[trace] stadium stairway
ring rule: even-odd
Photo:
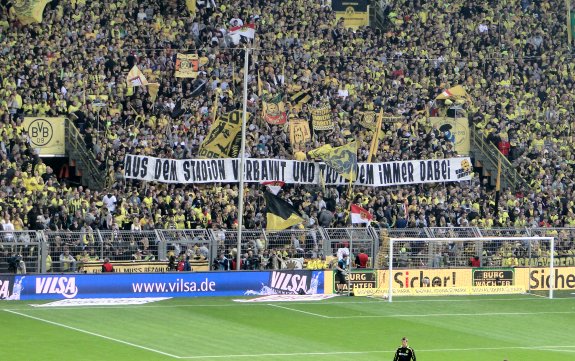
[[[516,191],[523,189],[530,189],[527,183],[506,157],[502,155],[497,147],[493,144],[487,141],[483,135],[473,127],[470,127],[471,149],[471,157],[473,158],[476,169],[479,167],[483,171],[482,175],[490,175],[490,186],[496,186],[498,170],[499,159],[501,159],[501,188],[506,189],[510,188]]]
[[[65,133],[66,135],[66,153],[71,162],[75,163],[76,168],[79,174],[81,174],[81,184],[93,190],[104,190],[107,177],[106,171],[99,168],[93,153],[88,149],[84,141],[84,139],[72,121],[66,119]]]

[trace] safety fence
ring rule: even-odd
[[[564,257],[566,263],[572,262],[566,257],[575,258],[575,228],[501,228],[483,229],[475,227],[380,229],[370,227],[330,228],[315,227],[306,229],[291,229],[275,232],[264,230],[242,230],[241,242],[238,246],[238,232],[220,229],[196,229],[192,230],[164,229],[145,231],[84,230],[80,231],[0,231],[0,273],[56,273],[96,271],[94,264],[101,263],[106,257],[115,262],[125,262],[127,271],[138,271],[129,267],[130,262],[152,264],[160,262],[169,270],[168,263],[183,257],[190,260],[197,270],[222,269],[215,266],[221,254],[230,261],[235,260],[239,251],[242,262],[254,258],[254,262],[246,261],[246,269],[302,268],[310,260],[336,260],[338,250],[345,249],[354,256],[360,252],[366,253],[370,259],[369,267],[382,268],[387,266],[389,238],[415,238],[409,244],[399,245],[393,258],[398,262],[397,267],[459,267],[468,265],[470,257],[479,256],[484,265],[504,266],[507,259],[512,256],[523,262],[531,262],[535,259],[545,259],[546,245],[521,242],[521,237],[538,236],[551,236],[556,238],[556,255],[561,263]],[[516,242],[507,241],[505,245],[500,242],[429,242],[425,239],[439,238],[465,239],[470,237],[518,237]],[[503,257],[502,252],[513,255]]]

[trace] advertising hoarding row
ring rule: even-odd
[[[186,297],[217,296],[265,295],[284,294],[324,294],[324,271],[288,270],[281,271],[259,272],[162,273],[132,274],[128,273],[39,275],[17,275],[0,277],[0,299],[13,300],[38,300],[88,298]]]
[[[341,285],[336,282],[333,271],[286,270],[273,271],[233,272],[150,273],[81,274],[7,275],[0,276],[0,300],[39,300],[84,298],[165,297],[235,296],[252,295],[303,294],[331,294],[339,291],[347,292],[349,286],[355,295],[370,295],[387,292],[389,284],[389,274],[387,270],[355,270],[349,274],[349,283]],[[553,279],[558,290],[575,290],[575,266],[555,268],[552,278],[548,268],[449,269],[395,270],[391,276],[394,295],[409,295],[492,294],[522,292],[526,290],[544,291],[549,289],[550,280]]]

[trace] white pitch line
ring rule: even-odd
[[[540,295],[533,293],[528,293],[530,294],[526,294],[532,297],[535,297],[547,299],[550,297],[546,296]]]
[[[175,358],[179,359],[181,357],[161,351],[144,346],[139,345],[126,341],[121,340],[89,331],[81,329],[75,327],[52,321],[33,316],[7,309],[4,309],[4,311],[24,317],[32,319],[65,328],[82,333],[101,338],[126,345],[137,348]]]
[[[551,314],[575,314],[575,311],[549,311],[547,312],[522,312],[480,313],[454,313],[432,314],[414,314],[382,315],[368,315],[346,316],[326,316],[327,318],[334,319],[342,319],[365,318],[377,318],[416,317],[440,317],[463,316],[499,316],[528,315]]]
[[[78,306],[71,308],[64,307],[60,308],[15,308],[16,311],[40,311],[48,309],[53,310],[80,309],[121,309],[128,308],[132,309],[137,308],[162,308],[207,307],[233,307],[256,306],[263,306],[267,304],[259,303],[227,303],[225,304],[187,304],[173,305],[169,304],[165,305],[156,304],[140,305],[112,306]],[[499,299],[495,298],[485,299],[430,299],[408,300],[398,300],[395,298],[394,304],[405,303],[414,303],[443,302],[449,303],[456,302],[480,302],[491,301],[496,302],[505,301],[520,302],[518,301],[547,302],[548,298],[540,298],[527,297],[523,298],[509,298]],[[335,305],[358,304],[377,304],[388,303],[387,300],[379,300],[373,301],[367,300],[365,301],[339,301],[323,302],[319,301],[311,302],[284,302],[284,304],[313,305]],[[568,300],[573,301],[572,297],[566,298],[554,298],[553,301]]]
[[[374,350],[370,351],[345,351],[323,352],[311,352],[289,353],[273,353],[251,354],[229,354],[223,355],[185,356],[179,357],[183,359],[208,359],[231,358],[254,358],[261,357],[284,356],[314,356],[337,355],[357,355],[364,354],[387,353],[393,353],[393,350]],[[567,352],[575,352],[575,350],[555,350],[553,349],[568,348],[575,348],[575,346],[567,346],[564,345],[560,346],[523,346],[495,347],[471,348],[434,349],[421,350],[417,350],[418,353],[425,352],[459,352],[509,350],[515,349],[536,350]]]
[[[314,316],[316,317],[327,318],[331,318],[331,317],[315,313],[305,311],[287,307],[269,303],[265,305],[278,308],[292,311]]]

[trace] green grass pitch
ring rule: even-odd
[[[195,360],[200,361],[235,360],[239,361],[256,360],[276,361],[309,360],[313,361],[362,360],[391,360],[402,336],[408,337],[419,361],[440,361],[453,360],[472,361],[501,360],[518,361],[575,361],[575,295],[565,292],[553,300],[531,295],[455,297],[395,298],[393,304],[377,299],[358,297],[339,297],[316,302],[237,303],[231,298],[174,299],[137,306],[107,306],[48,308],[33,308],[30,302],[0,302],[0,360],[44,361],[49,360],[109,360]]]

